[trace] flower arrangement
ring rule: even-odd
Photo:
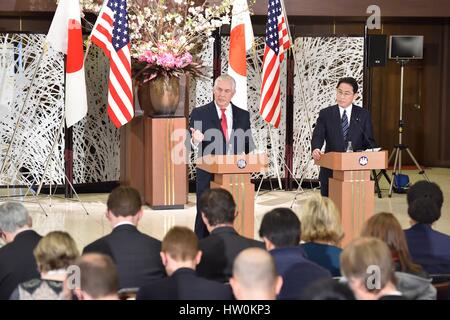
[[[206,77],[209,69],[203,65],[198,56],[204,44],[214,39],[210,37],[213,31],[222,25],[230,23],[231,0],[216,1],[216,4],[206,0],[127,0],[133,76],[135,79],[142,83],[146,82],[160,76],[179,76],[185,73],[189,73],[195,77]],[[81,0],[82,5],[85,10],[99,12],[101,4],[98,0]]]

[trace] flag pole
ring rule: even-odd
[[[90,48],[92,43],[91,40],[90,35],[87,40],[87,44],[86,49],[83,60],[83,64],[84,66],[86,61]]]
[[[300,84],[300,89],[303,100],[305,104],[305,113],[307,120],[310,139],[312,139],[311,120],[309,113],[308,107],[306,105],[306,98],[304,92],[299,66],[297,62],[296,53],[297,53],[292,38],[287,17],[287,13],[285,7],[284,0],[279,0],[281,4],[283,11],[283,15],[287,26],[288,36],[292,44],[289,49],[291,50],[298,77]],[[302,188],[300,187],[304,179],[304,175],[306,174],[306,169],[311,159],[309,156],[309,160],[300,176],[300,182],[298,188]],[[291,174],[294,180],[298,183],[294,176],[291,172]]]
[[[275,170],[280,189],[282,189],[282,186],[280,174],[280,170],[278,164],[278,160],[276,156],[275,149],[276,148],[272,148],[272,153]],[[251,47],[253,48],[253,52],[255,63],[254,63],[261,78],[262,71],[259,64],[257,62],[256,49],[254,45]],[[272,144],[274,144],[274,140],[273,140],[271,128],[270,124],[266,122],[269,132],[269,138]],[[262,183],[262,179],[259,187],[258,190],[258,193]]]
[[[292,45],[288,48],[292,51],[294,63],[296,67],[298,76],[299,76],[300,86],[302,97],[304,102],[306,102],[305,96],[303,88],[302,81],[300,77],[300,72],[296,57],[296,53],[297,53],[295,48],[294,43],[292,40],[291,32],[289,26],[287,15],[285,8],[284,0],[279,0],[281,4],[283,11],[283,15],[286,22],[287,28],[288,36]],[[306,108],[306,114],[310,136],[312,136],[311,125],[310,117],[309,115],[308,108]]]
[[[58,130],[55,135],[50,152],[48,156],[47,157],[44,167],[44,171],[40,182],[39,183],[38,190],[36,191],[36,195],[39,195],[41,191],[44,181],[46,172],[47,172],[51,157],[52,157],[58,138],[58,134],[61,132],[64,125],[65,118],[63,112],[61,122]]]

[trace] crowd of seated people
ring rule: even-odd
[[[32,220],[27,210],[21,203],[9,202],[0,205],[0,233],[4,244],[0,249],[0,300],[37,300],[41,299],[52,300],[68,299],[75,300],[117,300],[131,297],[140,300],[253,300],[266,299],[353,300],[413,300],[436,299],[438,295],[434,283],[435,278],[450,275],[450,236],[434,230],[432,225],[440,218],[444,195],[437,184],[421,180],[410,188],[407,197],[411,227],[404,231],[394,214],[384,212],[373,215],[365,223],[360,235],[344,248],[339,247],[344,235],[338,211],[332,201],[315,193],[308,197],[297,213],[287,208],[276,208],[263,215],[259,230],[260,241],[243,237],[232,226],[238,213],[232,195],[224,189],[209,189],[199,199],[199,208],[210,235],[200,240],[191,229],[177,225],[166,233],[162,242],[138,230],[138,224],[143,214],[141,197],[135,189],[128,187],[118,187],[108,196],[106,216],[113,229],[111,233],[86,246],[80,255],[74,240],[67,232],[53,231],[42,237],[32,229]]]

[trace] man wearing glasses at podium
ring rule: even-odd
[[[367,110],[353,104],[358,95],[358,85],[356,80],[351,77],[340,78],[337,87],[336,98],[337,104],[323,109],[320,112],[313,132],[311,144],[312,156],[314,160],[320,160],[322,153],[321,149],[326,142],[325,152],[339,152],[363,150],[375,147],[376,144],[373,135],[372,124],[370,114]],[[321,167],[319,175],[322,196],[328,196],[328,180],[332,175],[332,170]]]

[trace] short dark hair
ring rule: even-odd
[[[421,180],[412,185],[408,191],[407,196],[407,202],[409,207],[415,200],[420,199],[429,199],[433,200],[440,212],[443,204],[443,195],[442,191],[439,186],[435,183],[424,180]]]
[[[422,199],[420,198],[413,201],[408,207],[408,214],[411,219],[419,223],[427,224],[431,224],[438,220],[441,215],[441,211],[433,200],[429,198],[424,198]]]
[[[355,78],[351,77],[342,77],[344,78],[340,78],[338,82],[337,87],[338,88],[341,83],[345,83],[351,85],[353,88],[353,93],[357,93],[358,91],[358,84]]]
[[[116,294],[119,286],[118,281],[118,274],[116,266],[110,257],[106,255],[95,253],[91,253],[84,255],[78,260],[77,264],[80,269],[80,288],[95,299],[101,298],[108,295]]]
[[[233,223],[235,218],[236,206],[235,202],[231,193],[224,189],[220,188],[213,189],[208,189],[204,192],[200,198],[199,204],[199,208],[200,212],[204,214],[210,225],[213,226],[224,223]]]
[[[301,236],[301,223],[297,215],[289,208],[275,208],[264,215],[259,231],[259,234],[261,238],[265,237],[277,247],[281,247],[294,246],[299,244]]]
[[[324,278],[314,282],[303,291],[302,300],[355,300],[355,297],[351,289],[346,284],[342,283],[335,279]]]
[[[107,209],[112,212],[115,217],[122,216],[123,217],[136,215],[141,209],[142,205],[141,198],[139,192],[135,189],[131,187],[119,186],[112,191],[109,196],[107,202]]]

